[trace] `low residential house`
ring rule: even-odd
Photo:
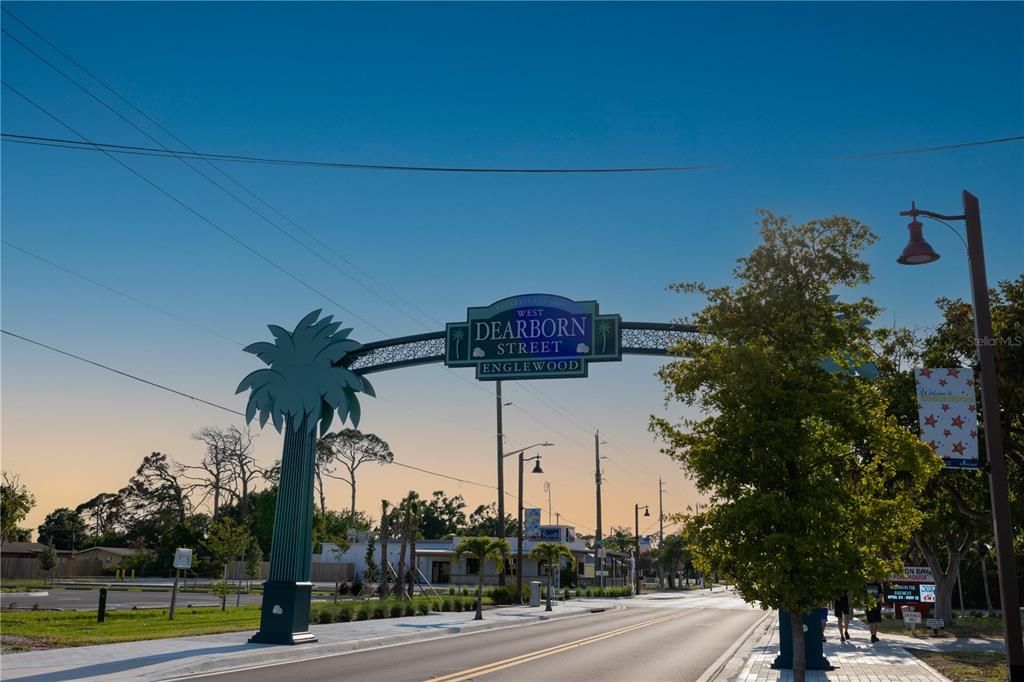
[[[0,554],[5,558],[22,558],[35,559],[46,550],[47,545],[36,542],[8,542],[0,544]],[[56,552],[59,558],[70,558],[73,553],[69,550],[63,550],[57,549]]]
[[[104,568],[112,567],[117,568],[124,559],[137,555],[137,550],[132,548],[103,547],[99,546],[78,551],[74,553],[74,559],[87,559],[91,558],[99,560]]]

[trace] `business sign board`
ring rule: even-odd
[[[649,536],[641,536],[639,540],[639,550],[641,555],[650,555],[652,551],[652,538]]]
[[[541,508],[526,508],[524,511],[524,535],[525,539],[533,540],[537,540],[541,538],[541,532],[540,528],[541,518]]]
[[[622,320],[619,315],[601,315],[597,301],[576,301],[552,294],[527,294],[502,299],[488,306],[468,308],[466,322],[449,323],[446,327],[445,364],[450,367],[475,367],[477,380],[528,379],[587,377],[589,362],[621,361],[620,333]]]
[[[900,574],[891,576],[890,580],[896,582],[934,583],[935,581],[930,568],[923,566],[904,566]]]
[[[555,527],[545,526],[540,528],[540,539],[547,542],[561,542],[561,537],[560,528],[556,526]]]
[[[920,624],[922,621],[921,613],[917,611],[909,610],[903,610],[902,613],[904,622],[908,625],[913,624]]]
[[[930,446],[949,468],[978,469],[978,455],[977,424],[974,371],[969,368],[920,368],[914,370],[919,412],[921,440]]]
[[[887,583],[885,593],[886,601],[896,603],[935,603],[935,585],[922,583],[907,583],[899,584]]]

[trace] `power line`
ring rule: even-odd
[[[588,168],[535,168],[475,167],[398,165],[321,161],[264,157],[181,150],[164,149],[142,146],[107,143],[97,143],[98,147],[109,152],[164,157],[178,157],[235,163],[242,163],[361,170],[474,174],[600,174],[655,173],[713,170],[718,167],[701,165],[689,166],[633,167]],[[24,135],[4,134],[4,139],[13,142],[93,151],[92,147],[84,146],[73,140]]]
[[[388,333],[355,313],[312,285],[305,281],[219,225],[135,169],[104,150],[100,151],[137,177],[223,235],[301,285],[305,288],[323,298],[371,328],[387,337]],[[91,144],[87,137],[10,84],[6,81],[0,81],[6,87],[40,111],[65,128]]]
[[[115,153],[148,156],[186,158],[224,162],[342,169],[456,173],[523,174],[605,174],[674,172],[720,170],[725,166],[712,165],[649,167],[587,168],[523,168],[418,166],[350,163],[264,157],[183,150],[164,149],[135,145],[98,142],[97,147]],[[1022,135],[952,144],[837,157],[829,157],[833,160],[860,160],[937,152],[965,148],[1019,142],[1024,139]],[[3,133],[2,138],[6,141],[23,144],[93,151],[97,150],[73,140],[23,134]]]
[[[245,418],[244,413],[166,386],[158,383],[109,366],[57,348],[27,337],[6,330],[0,329],[0,333],[4,334],[69,357],[151,386],[230,413]]]
[[[174,153],[140,126],[110,105],[67,73],[11,34],[6,29],[2,29],[2,33],[10,38],[38,60],[49,67],[106,109],[160,147],[168,156],[177,160],[289,239],[332,268],[399,312],[418,324],[422,323],[347,272],[286,230],[263,213],[198,168],[180,155]],[[283,215],[233,177],[223,171],[207,159],[208,165],[253,197],[279,214]],[[86,72],[98,82],[138,111],[148,120],[182,144],[188,145],[161,126],[90,72]],[[300,226],[291,221],[297,228],[324,248],[339,256],[333,249]],[[79,142],[79,147],[96,150],[97,145]],[[51,44],[46,42],[77,66],[77,63]]]
[[[9,248],[13,249],[71,275],[161,314],[201,330],[238,346],[244,346],[245,344],[212,329],[147,302],[125,292],[112,287],[57,263],[33,252],[16,245],[5,239],[0,239],[0,243]]]

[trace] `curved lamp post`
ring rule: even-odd
[[[518,511],[516,565],[517,600],[522,601],[522,569],[523,561],[524,525],[523,489],[524,483],[524,461],[535,461],[535,465],[531,473],[536,474],[543,474],[540,464],[541,457],[539,454],[524,459],[524,452],[535,447],[549,447],[553,445],[550,441],[530,445],[502,456],[506,458],[518,454]],[[502,518],[502,532],[504,522]]]
[[[634,572],[635,594],[639,595],[641,591],[640,562],[639,510],[641,507],[638,502],[635,506],[635,563]],[[645,518],[650,516],[648,505],[643,505]]]
[[[1024,682],[1024,645],[1022,641],[1021,618],[1013,549],[1013,539],[1001,428],[993,348],[990,344],[992,333],[988,286],[985,266],[979,201],[965,189],[962,193],[963,215],[944,215],[920,209],[913,202],[911,210],[899,213],[912,219],[908,226],[910,237],[908,243],[897,260],[900,264],[913,265],[932,263],[940,257],[923,237],[923,228],[917,217],[922,216],[939,221],[961,221],[965,222],[974,316],[976,350],[981,374],[981,395],[991,504],[996,545],[999,583],[1010,682]]]

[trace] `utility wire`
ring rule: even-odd
[[[98,143],[99,147],[110,152],[155,156],[190,158],[225,162],[361,170],[477,174],[607,174],[675,172],[713,170],[715,166],[613,167],[607,168],[535,168],[475,167],[397,165],[320,161],[263,157],[168,149],[108,143]],[[91,150],[73,140],[22,135],[4,134],[4,138],[12,142]]]
[[[57,263],[33,252],[16,245],[5,239],[0,239],[0,243],[7,247],[20,252],[28,256],[96,286],[178,321],[189,325],[238,346],[244,346],[245,344],[212,329],[147,302],[125,292],[112,287]]]
[[[1,10],[61,56],[139,114],[157,128],[182,145],[191,153],[196,154],[195,150],[183,140],[161,124],[70,55],[14,14],[4,6]],[[319,245],[372,282],[388,291],[399,300],[417,310],[418,308],[395,291],[385,283],[378,280],[314,235],[263,199],[211,161],[207,160],[207,164],[277,215],[312,239]],[[444,324],[420,309],[429,318],[438,324]]]
[[[316,294],[383,335],[388,336],[387,332],[352,311],[326,294],[282,266],[219,225],[135,169],[104,150],[99,150],[118,164],[202,221],[263,261],[295,281],[310,291]],[[91,144],[87,137],[39,104],[6,81],[0,81],[6,87],[40,111],[82,139]]]
[[[527,168],[412,166],[349,163],[263,157],[182,150],[163,149],[136,145],[126,145],[102,142],[97,144],[100,148],[115,153],[162,157],[190,158],[211,161],[308,167],[377,170],[462,173],[540,174],[598,174],[671,172],[717,170],[725,167],[713,165],[621,168],[553,168],[549,169]],[[1022,135],[952,144],[837,157],[831,157],[836,160],[861,160],[927,153],[973,147],[1019,142],[1024,139]],[[3,132],[2,137],[6,142],[92,151],[97,151],[74,140]]]
[[[382,301],[418,324],[423,324],[404,310],[396,306],[333,262],[328,259],[321,253],[293,235],[262,212],[181,156],[171,151],[156,138],[83,85],[63,70],[51,62],[3,28],[2,33],[13,40],[38,60],[49,67],[96,102],[164,150],[167,156],[177,159],[187,167],[289,239],[314,256]],[[254,193],[232,177],[207,160],[208,165],[258,200],[270,206]],[[307,231],[300,227],[307,237],[311,237],[323,248],[334,250]],[[105,86],[101,81],[90,73],[89,75]],[[175,139],[184,144],[181,140],[171,134]],[[83,148],[94,148],[90,145]],[[142,112],[148,120],[152,120]],[[156,123],[162,130],[167,131]]]
[[[151,386],[230,413],[244,418],[244,413],[169,387],[89,359],[60,349],[41,342],[0,328],[0,333],[4,334],[69,357]]]

